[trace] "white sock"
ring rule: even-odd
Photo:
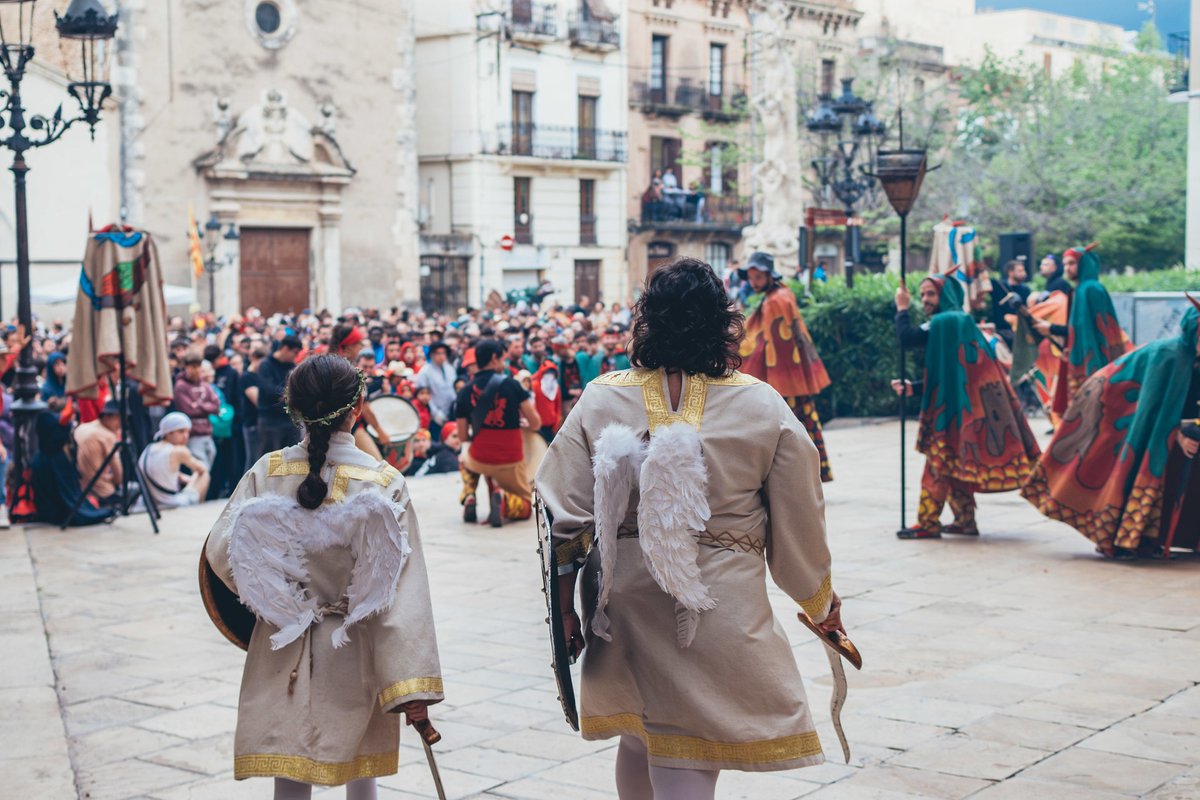
[[[650,766],[649,773],[654,793],[654,800],[714,800],[716,783],[719,776],[719,771],[711,770],[678,769]]]
[[[312,791],[312,786],[308,784],[298,782],[283,778],[275,778],[274,800],[310,800]]]
[[[376,783],[374,778],[367,778],[350,781],[346,785],[346,796],[347,800],[377,800],[377,792]]]
[[[645,744],[638,737],[621,735],[616,760],[616,783],[619,800],[654,800],[654,792],[652,788]]]

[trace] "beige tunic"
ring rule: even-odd
[[[397,769],[400,723],[399,706],[413,700],[442,701],[443,689],[427,578],[416,517],[404,479],[396,470],[358,450],[350,433],[334,433],[323,473],[331,487],[325,506],[312,512],[292,504],[308,467],[305,443],[263,456],[243,479],[211,532],[205,551],[215,573],[237,594],[235,574],[258,577],[264,569],[238,561],[257,537],[237,515],[255,497],[267,501],[268,508],[287,514],[287,526],[306,548],[307,594],[320,608],[320,619],[280,649],[272,649],[272,637],[282,629],[259,618],[250,641],[241,690],[235,745],[235,778],[282,777],[307,783],[337,785],[355,779],[394,774]],[[361,604],[369,567],[397,557],[401,535],[407,539],[406,556],[384,590],[396,589],[390,606],[346,627],[348,642],[337,648],[334,644],[357,598]],[[260,550],[273,550],[270,539]]]
[[[824,758],[789,642],[771,609],[766,592],[766,574],[818,621],[827,615],[832,593],[817,450],[783,398],[768,385],[736,372],[723,379],[686,378],[678,410],[671,409],[662,371],[631,370],[606,374],[591,383],[552,444],[537,477],[537,490],[552,512],[560,571],[573,562],[583,562],[582,596],[586,646],[582,667],[581,728],[586,740],[633,734],[646,741],[651,765],[680,768],[772,771],[819,764]],[[592,459],[596,437],[610,423],[626,424],[639,435],[680,420],[697,428],[708,472],[709,523],[699,535],[701,577],[718,604],[701,614],[692,645],[681,648],[676,640],[676,601],[660,588],[645,565],[637,535],[637,487],[618,534],[616,562],[607,609],[611,642],[590,630],[596,591],[597,554],[591,547],[594,532]]]

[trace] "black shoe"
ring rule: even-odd
[[[919,527],[908,527],[900,530],[896,534],[897,538],[908,540],[911,539],[941,539],[941,532],[931,532]]]
[[[969,526],[963,526],[956,523],[948,525],[944,525],[942,529],[944,533],[967,536],[979,536],[979,529],[973,524]]]
[[[497,490],[490,495],[490,505],[488,519],[488,523],[491,527],[498,528],[502,526],[502,515],[503,495],[502,491]]]
[[[477,523],[476,498],[470,496],[463,506],[463,521],[467,523]]]

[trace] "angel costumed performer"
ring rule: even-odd
[[[975,492],[1001,492],[1019,489],[1040,453],[1005,371],[973,319],[963,311],[964,295],[963,285],[951,275],[934,275],[920,283],[920,299],[929,322],[914,327],[909,316],[911,297],[903,284],[897,289],[895,325],[903,346],[925,348],[925,363],[917,449],[927,457],[922,481],[917,525],[897,532],[899,539],[940,538],[942,532],[977,536]],[[954,516],[953,524],[943,526],[939,518],[948,500]],[[912,394],[916,385],[891,382],[897,392]]]
[[[565,628],[575,651],[583,648],[581,730],[589,741],[619,737],[615,780],[621,800],[702,800],[713,797],[719,770],[772,771],[820,764],[824,759],[790,645],[767,600],[765,572],[827,631],[840,630],[839,601],[832,589],[817,449],[785,400],[769,385],[737,372],[741,319],[710,266],[684,257],[652,274],[637,305],[630,352],[633,369],[604,374],[590,384],[553,442],[536,477],[537,491],[551,513]],[[583,569],[583,624],[575,612],[574,590],[579,569]]]
[[[832,478],[820,421],[814,401],[815,396],[830,385],[830,379],[802,317],[794,295],[774,270],[773,256],[762,252],[755,252],[749,257],[744,273],[754,291],[762,294],[762,300],[745,322],[745,337],[741,345],[742,371],[769,384],[783,396],[808,432],[819,452],[822,482],[829,482]]]
[[[444,698],[428,584],[416,517],[404,479],[396,470],[358,450],[350,432],[365,403],[365,376],[340,355],[317,355],[304,360],[288,377],[286,407],[307,434],[300,444],[264,455],[242,480],[206,541],[202,573],[213,577],[201,586],[208,610],[222,632],[248,649],[240,696],[234,759],[234,778],[275,777],[275,798],[309,798],[312,784],[347,785],[348,799],[375,798],[374,778],[397,772],[400,710],[412,725],[427,720],[426,706]],[[229,628],[230,614],[214,609],[214,580],[231,590],[258,619],[245,639]]]

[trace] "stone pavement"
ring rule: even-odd
[[[818,644],[795,622],[791,601],[775,590],[771,596],[793,642],[830,762],[817,768],[774,774],[725,773],[718,784],[720,798],[879,798],[1114,800],[1135,795],[1162,800],[1200,797],[1200,560],[1115,565],[1099,560],[1082,536],[1041,518],[1014,494],[983,497],[980,540],[897,541],[896,423],[831,428],[827,439],[837,480],[826,488],[836,587],[845,600],[844,618],[866,660],[864,672],[853,673],[844,721],[855,755],[846,767],[828,723],[829,671]],[[270,797],[269,781],[232,781],[232,747],[242,654],[222,639],[203,613],[196,586],[197,552],[220,505],[166,513],[161,537],[152,536],[144,516],[96,529],[17,528],[0,533],[0,796],[18,798],[155,798],[159,800]],[[445,740],[437,748],[450,797],[595,800],[614,797],[612,744],[582,742],[563,722],[550,678],[533,529],[528,523],[497,530],[458,521],[457,476],[437,476],[412,483],[432,579],[447,698],[433,713]],[[382,798],[434,797],[421,752],[406,733],[399,775],[382,780]],[[909,463],[910,510],[915,500],[921,458]]]

